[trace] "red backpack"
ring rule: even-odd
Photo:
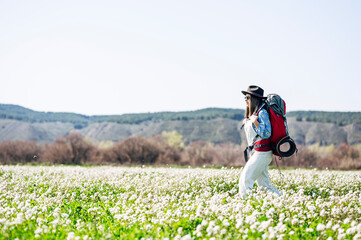
[[[257,117],[259,112],[262,109],[266,109],[269,115],[272,131],[270,139],[271,145],[272,150],[274,155],[281,157],[289,157],[294,154],[297,149],[296,145],[293,139],[289,136],[286,115],[286,104],[284,100],[280,96],[276,94],[269,94],[264,102],[256,113]],[[287,151],[282,151],[281,146],[284,144],[289,144],[289,147]]]

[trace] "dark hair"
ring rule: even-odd
[[[245,114],[245,118],[248,118],[252,115],[256,113],[263,102],[263,99],[261,98],[256,97],[252,95],[248,95],[250,96],[249,103],[248,107],[246,107]]]

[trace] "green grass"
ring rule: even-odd
[[[283,170],[283,177],[275,170],[270,170],[270,176],[273,183],[282,193],[282,197],[278,197],[255,187],[253,192],[247,199],[241,199],[238,194],[238,179],[242,169],[210,168],[146,167],[125,167],[103,166],[84,167],[74,166],[30,166],[2,166],[0,170],[0,239],[149,239],[212,239],[263,239],[278,238],[282,236],[288,239],[320,239],[337,238],[352,239],[361,233],[361,195],[361,172],[355,171]]]

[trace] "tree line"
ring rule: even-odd
[[[219,118],[224,118],[242,121],[244,114],[244,109],[208,108],[194,111],[172,112],[140,113],[134,114],[112,115],[89,116],[80,114],[72,113],[38,112],[20,106],[7,104],[0,104],[0,119],[11,119],[29,122],[57,122],[55,121],[73,123],[76,129],[80,129],[86,127],[88,124],[98,122],[115,122],[121,124],[138,124],[147,121],[155,121],[196,120],[209,120]],[[295,117],[297,121],[305,121],[329,123],[334,123],[340,126],[351,124],[361,124],[361,112],[337,112],[315,111],[292,111],[287,113],[287,117]]]
[[[296,120],[299,121],[318,122],[325,123],[334,123],[340,126],[344,126],[350,124],[361,124],[361,112],[336,112],[314,111],[292,111],[294,112],[290,112],[286,115],[289,117],[296,117]]]
[[[167,132],[148,138],[133,136],[118,142],[109,142],[101,144],[96,144],[81,136],[74,132],[69,133],[67,136],[61,137],[49,144],[41,145],[33,141],[5,141],[0,144],[0,164],[58,164],[81,165],[101,165],[105,164],[116,165],[164,165],[191,166],[197,167],[204,166],[213,166],[240,167],[246,165],[243,156],[243,146],[231,143],[214,144],[204,141],[195,141],[185,146],[179,133],[174,132]],[[298,146],[298,153],[289,158],[286,158],[278,162],[281,167],[299,167],[327,169],[361,169],[360,146],[353,146],[343,143],[336,146],[332,145],[328,146]]]

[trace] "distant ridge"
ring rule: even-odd
[[[101,115],[89,116],[75,113],[59,112],[45,112],[35,111],[18,105],[6,104],[0,104],[0,119],[11,119],[28,122],[56,122],[71,123],[80,128],[84,127],[91,123],[100,122],[110,122],[130,124],[138,124],[145,121],[153,121],[162,120],[166,121],[179,120],[208,120],[220,118],[223,118],[235,120],[243,120],[244,109],[218,108],[208,108],[192,111],[168,112],[142,113],[115,115]],[[350,124],[361,124],[361,112],[338,112],[316,111],[291,111],[287,113],[287,117],[294,117],[299,121],[330,123],[334,123],[340,126],[344,126]]]
[[[0,119],[10,119],[33,123],[36,122],[58,122],[78,124],[83,124],[89,122],[89,116],[73,113],[51,112],[45,112],[35,111],[18,105],[6,104],[0,104]]]
[[[152,137],[165,131],[176,131],[183,135],[185,143],[201,140],[216,143],[231,142],[237,144],[244,144],[245,139],[244,132],[240,130],[241,121],[245,111],[241,109],[209,108],[194,111],[174,112],[143,113],[116,115],[89,116],[73,113],[38,112],[16,105],[0,104],[0,142],[11,140],[28,140],[43,143],[51,142],[57,138],[65,135],[72,131],[76,131],[80,134],[96,142],[109,141],[121,141],[130,136]],[[287,113],[289,132],[298,144],[313,144],[318,143],[324,145],[344,143],[355,144],[361,143],[361,112],[334,112],[312,111],[296,111]]]
[[[53,112],[42,112],[36,111],[16,105],[6,104],[0,104],[0,119],[11,119],[28,122],[55,122],[72,123],[79,126],[83,125],[83,127],[90,123],[99,122],[111,122],[131,124],[138,124],[145,121],[170,120],[193,120],[197,119],[202,120],[207,120],[219,118],[226,118],[236,120],[242,120],[245,111],[240,109],[208,108],[194,111],[170,112],[140,113],[116,115],[100,115],[90,116],[73,113]]]

